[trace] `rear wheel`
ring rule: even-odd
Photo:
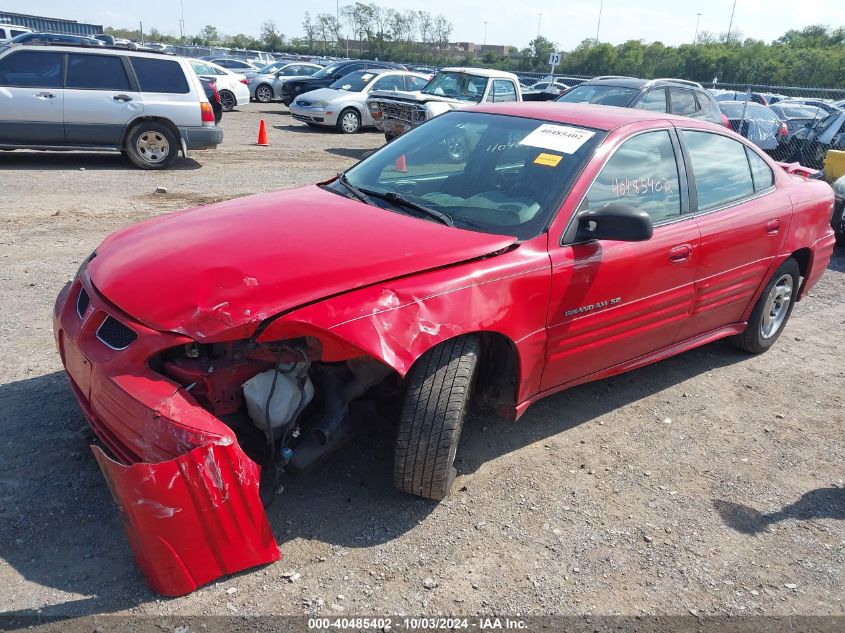
[[[231,91],[227,90],[220,90],[219,93],[221,104],[224,111],[229,112],[233,110],[237,105],[237,100],[235,96]]]
[[[358,132],[361,126],[361,115],[353,108],[347,108],[341,112],[338,118],[337,126],[340,131],[347,134],[353,134]]]
[[[735,347],[751,353],[761,353],[771,347],[783,331],[791,313],[799,287],[800,270],[796,260],[790,257],[774,273],[758,299],[751,313],[746,330],[730,339]]]
[[[179,149],[179,142],[174,133],[166,126],[154,121],[143,121],[130,130],[124,145],[124,153],[135,166],[144,169],[163,169],[169,166],[177,156]]]
[[[260,84],[255,90],[255,96],[256,100],[262,103],[267,103],[273,100],[273,91],[272,87],[266,84]]]
[[[468,411],[476,377],[480,345],[478,336],[467,335],[441,343],[421,356],[409,373],[407,390],[403,404],[394,455],[394,485],[404,492],[440,501],[447,496],[457,474],[454,464],[463,424]]]

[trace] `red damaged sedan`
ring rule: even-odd
[[[746,140],[722,127],[669,115],[602,106],[528,103],[494,105],[447,113],[397,139],[330,182],[173,213],[131,226],[105,239],[58,298],[55,310],[56,341],[76,398],[109,454],[93,449],[122,515],[136,559],[155,590],[176,596],[227,573],[280,558],[263,506],[284,476],[305,472],[373,419],[359,413],[364,399],[383,403],[382,412],[395,411],[394,485],[406,492],[437,500],[447,495],[456,475],[455,457],[468,404],[476,394],[498,403],[501,413],[515,420],[536,400],[571,386],[633,369],[724,337],[750,353],[762,353],[780,337],[793,308],[825,271],[835,243],[829,222],[834,197],[828,184],[808,179],[798,165],[778,165]]]

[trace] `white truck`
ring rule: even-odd
[[[376,127],[384,132],[386,140],[390,141],[430,119],[449,110],[460,109],[483,102],[506,102],[523,101],[518,77],[512,73],[496,70],[476,68],[451,67],[440,70],[422,90],[414,92],[396,91],[373,91],[366,102]]]

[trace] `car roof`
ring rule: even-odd
[[[706,122],[681,116],[632,108],[590,104],[548,102],[519,102],[477,105],[466,110],[542,120],[557,123],[577,125],[607,131],[629,124],[651,121],[667,121],[676,122],[682,125],[701,124]],[[709,123],[713,127],[724,130],[725,128]]]
[[[518,81],[518,79],[516,75],[510,72],[472,67],[447,67],[440,69],[440,72],[459,72],[487,77],[506,77]]]
[[[107,46],[84,46],[68,44],[31,44],[23,43],[21,44],[10,44],[4,45],[5,49],[24,50],[34,50],[54,52],[62,52],[86,54],[109,54],[134,57],[144,57],[152,59],[185,59],[171,53],[160,51],[136,49],[137,50]]]

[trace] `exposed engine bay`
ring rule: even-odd
[[[153,361],[155,369],[181,385],[188,395],[234,430],[243,449],[254,461],[262,465],[262,500],[268,504],[278,484],[281,473],[301,474],[309,470],[353,435],[356,425],[350,414],[350,404],[381,384],[388,394],[391,390],[389,377],[397,375],[391,368],[371,358],[361,357],[342,362],[330,363],[319,361],[322,350],[318,340],[308,337],[263,344],[246,341],[202,345],[195,343],[171,349]],[[394,383],[392,392],[398,393]]]

